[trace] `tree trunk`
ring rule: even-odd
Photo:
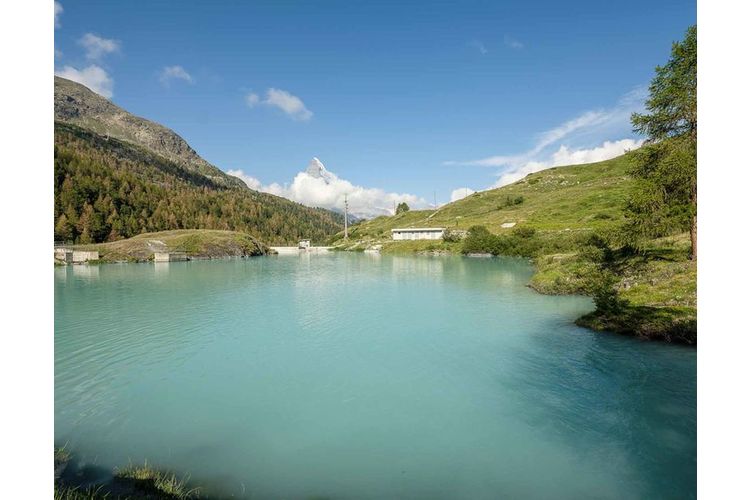
[[[693,216],[692,219],[690,229],[691,251],[691,258],[693,261],[697,261],[697,242],[698,244],[697,235],[697,216]]]

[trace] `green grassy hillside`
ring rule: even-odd
[[[233,256],[254,256],[268,254],[271,249],[250,235],[242,232],[215,230],[175,230],[141,234],[132,238],[105,243],[85,245],[75,245],[71,248],[83,250],[99,250],[100,262],[147,261],[153,258],[154,252],[184,252],[191,258],[219,258]]]
[[[598,163],[553,168],[532,174],[512,185],[478,193],[435,210],[411,211],[390,217],[381,217],[356,224],[350,232],[350,240],[344,241],[340,232],[333,243],[339,248],[356,250],[380,245],[382,253],[460,253],[466,250],[462,242],[424,241],[392,242],[390,230],[399,227],[445,227],[465,230],[476,225],[484,226],[493,234],[507,237],[505,246],[496,252],[532,258],[538,270],[529,285],[544,294],[588,294],[587,280],[596,265],[581,255],[591,235],[615,232],[625,223],[625,206],[635,185],[629,174],[632,154],[625,155]],[[620,279],[616,286],[619,296],[629,305],[625,314],[619,317],[592,315],[582,318],[581,323],[597,329],[618,331],[641,336],[695,342],[696,294],[696,264],[688,259],[689,241],[685,233],[647,242],[642,252],[620,256],[617,262]],[[509,222],[513,227],[501,227]]]
[[[522,226],[534,228],[541,232],[586,231],[608,227],[624,220],[623,211],[632,182],[628,175],[630,155],[625,155],[599,163],[554,168],[532,174],[514,184],[497,189],[475,193],[468,197],[435,210],[414,210],[391,217],[381,217],[358,224],[351,230],[352,239],[373,239],[390,238],[390,229],[398,227],[442,227],[466,229],[474,225],[484,225],[493,233],[512,232],[500,227],[504,223],[516,223],[516,228]]]

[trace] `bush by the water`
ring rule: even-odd
[[[466,254],[479,253],[486,253],[494,255],[508,255],[515,256],[532,257],[537,255],[543,247],[543,242],[535,238],[536,232],[533,228],[521,227],[517,228],[508,235],[497,235],[490,233],[488,229],[484,226],[474,226],[469,229],[466,237],[463,242],[462,253]]]

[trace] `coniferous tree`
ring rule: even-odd
[[[402,202],[397,205],[396,211],[396,215],[407,212],[411,209],[410,208],[406,202]]]
[[[69,221],[64,212],[58,218],[55,227],[55,240],[65,242],[72,241],[74,237],[72,224]]]
[[[628,234],[636,247],[642,239],[662,236],[678,231],[689,231],[691,239],[691,258],[697,259],[697,27],[693,26],[687,30],[684,40],[673,44],[671,56],[667,64],[656,68],[656,75],[650,85],[645,114],[632,114],[633,130],[646,136],[646,144],[636,152],[633,174],[639,184],[628,204],[629,228]]]

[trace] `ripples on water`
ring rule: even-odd
[[[533,272],[525,262],[511,259],[418,258],[338,254],[203,262],[85,266],[55,268],[55,435],[83,460],[107,467],[145,460],[190,474],[194,481],[224,493],[265,498],[504,498],[689,498],[695,496],[696,350],[587,331],[572,324],[574,319],[592,308],[588,298],[540,296],[524,286]]]

